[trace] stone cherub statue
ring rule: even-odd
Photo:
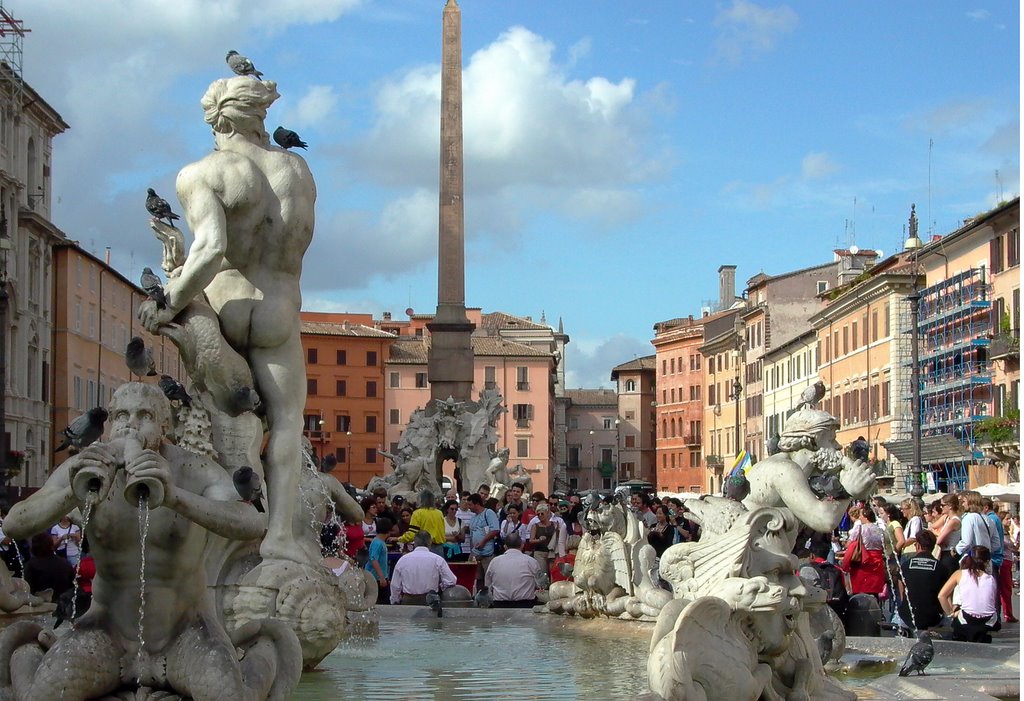
[[[172,431],[171,407],[159,387],[142,383],[128,383],[118,388],[110,402],[110,439],[96,442],[58,466],[39,491],[13,507],[4,524],[5,533],[20,539],[42,530],[76,507],[88,516],[88,535],[97,566],[92,605],[67,634],[56,641],[35,622],[20,622],[0,632],[0,693],[17,701],[60,698],[71,701],[102,698],[125,689],[148,688],[160,698],[175,694],[199,701],[226,698],[258,701],[287,698],[301,674],[301,651],[295,634],[282,622],[265,619],[240,627],[229,638],[208,596],[204,565],[205,552],[212,535],[241,541],[259,539],[267,523],[251,504],[242,502],[225,470],[209,459],[181,449],[164,440]],[[147,524],[140,535],[140,518]]]

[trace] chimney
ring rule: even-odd
[[[392,315],[390,311],[386,311],[384,312],[383,313],[383,320],[388,321],[392,320]]]
[[[719,293],[719,310],[729,309],[735,300],[735,277],[736,265],[723,265],[718,269],[720,286]]]
[[[105,250],[105,264],[109,267],[111,264],[111,247],[107,246]]]

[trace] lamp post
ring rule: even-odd
[[[346,431],[347,441],[346,455],[347,467],[347,482],[350,486],[352,483],[352,463],[351,456],[352,436],[352,432],[350,431]]]
[[[911,396],[913,459],[913,463],[911,467],[911,496],[919,498],[924,495],[923,476],[921,458],[920,370],[918,318],[921,293],[915,288],[908,297],[911,313]]]
[[[620,480],[620,469],[622,465],[621,446],[621,420],[617,417],[614,422],[616,433],[616,445],[615,466],[613,492],[617,490]]]
[[[318,434],[320,446],[319,457],[320,466],[322,466],[325,458],[325,443],[324,430],[325,420],[321,411],[321,417],[318,423]]]

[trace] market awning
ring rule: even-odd
[[[951,434],[932,435],[920,437],[921,447],[921,465],[927,465],[940,464],[954,462],[973,462],[974,458],[972,453]],[[914,464],[914,449],[913,440],[899,440],[895,441],[884,442],[883,446],[903,464]]]

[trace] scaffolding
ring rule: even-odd
[[[895,399],[891,413],[893,417],[890,434],[893,441],[911,441],[913,425],[912,400],[913,364],[913,355],[912,351],[914,318],[909,297],[894,294],[894,307],[892,313],[895,330],[892,334],[890,368],[891,374],[890,395]],[[911,466],[909,462],[900,461],[891,464],[892,474],[897,482],[902,481],[905,491],[911,491]]]
[[[976,460],[984,456],[975,446],[974,425],[992,414],[992,379],[989,348],[993,327],[991,315],[991,291],[984,266],[960,273],[922,290],[917,322],[920,353],[921,436],[952,435]],[[937,488],[946,492],[967,488],[969,457],[921,466],[932,473]]]
[[[25,35],[32,30],[25,28],[23,21],[14,17],[4,6],[3,1],[0,0],[0,65],[0,83],[10,96],[12,103],[20,109],[23,103],[22,96],[24,90],[23,69],[23,44]]]

